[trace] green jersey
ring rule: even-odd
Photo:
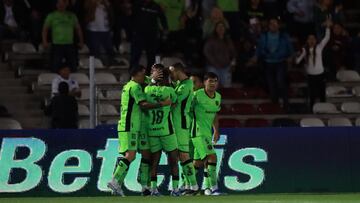
[[[191,108],[193,97],[193,84],[192,80],[188,79],[181,81],[177,84],[175,88],[175,92],[177,96],[177,104],[175,108],[174,108],[172,112],[172,116],[174,123],[175,129],[189,129],[191,124],[190,110]]]
[[[53,44],[58,45],[62,45],[73,44],[74,42],[74,31],[75,27],[78,23],[78,19],[77,19],[76,15],[70,12],[62,12],[54,11],[48,15],[45,21],[45,26],[49,27],[51,30],[52,36],[52,40]]]
[[[118,126],[118,131],[121,132],[139,132],[140,130],[141,122],[141,117],[142,113],[140,108],[139,103],[146,100],[146,97],[144,93],[140,84],[132,80],[131,79],[123,88],[121,98],[121,103],[120,118]]]
[[[162,107],[151,109],[146,112],[148,128],[148,133],[149,137],[160,136],[165,136],[170,135],[174,133],[173,125],[170,113],[171,113],[171,105]],[[147,86],[145,89],[146,98],[148,102],[155,103],[160,101],[164,101],[170,98],[173,103],[177,102],[176,101],[176,95],[174,89],[170,87],[164,86]]]
[[[198,90],[194,93],[193,104],[194,117],[193,120],[193,128],[192,135],[193,137],[200,136],[212,136],[212,127],[216,114],[220,111],[221,107],[221,96],[220,94],[216,92],[214,97],[212,99],[211,97],[207,95],[204,88]]]

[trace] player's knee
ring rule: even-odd
[[[128,151],[125,156],[125,157],[130,163],[135,160],[136,156],[136,152],[134,151]]]
[[[190,159],[190,157],[188,153],[180,152],[179,153],[179,157],[181,162],[182,162],[186,161]]]
[[[217,163],[217,158],[216,154],[210,154],[209,156],[208,154],[207,162],[216,163]]]

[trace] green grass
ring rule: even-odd
[[[337,194],[321,195],[305,194],[301,195],[297,194],[296,195],[288,194],[277,194],[275,195],[233,195],[214,197],[199,196],[193,197],[160,197],[156,198],[152,197],[127,197],[123,198],[117,197],[92,197],[56,198],[0,198],[0,203],[114,203],[118,202],[123,203],[360,203],[360,194]]]

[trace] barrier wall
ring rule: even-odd
[[[305,192],[360,192],[360,128],[265,128],[263,129],[222,129],[221,139],[216,148],[218,158],[219,185],[225,193],[282,193]],[[11,196],[93,196],[109,194],[106,184],[111,177],[117,161],[118,155],[117,151],[118,143],[115,130],[106,127],[93,130],[69,130],[9,131],[0,131],[0,197]],[[125,183],[126,193],[131,195],[140,191],[140,185],[136,182],[140,156],[132,165]],[[158,179],[159,185],[162,191],[168,190],[169,184],[167,160],[163,154]]]

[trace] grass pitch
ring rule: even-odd
[[[274,194],[272,195],[232,195],[213,197],[204,196],[186,197],[170,197],[166,196],[160,197],[123,197],[125,198],[117,197],[91,197],[55,198],[0,198],[0,203],[117,203],[115,202],[124,203],[360,203],[360,194],[329,194],[323,195],[305,194],[299,195],[301,194]]]

